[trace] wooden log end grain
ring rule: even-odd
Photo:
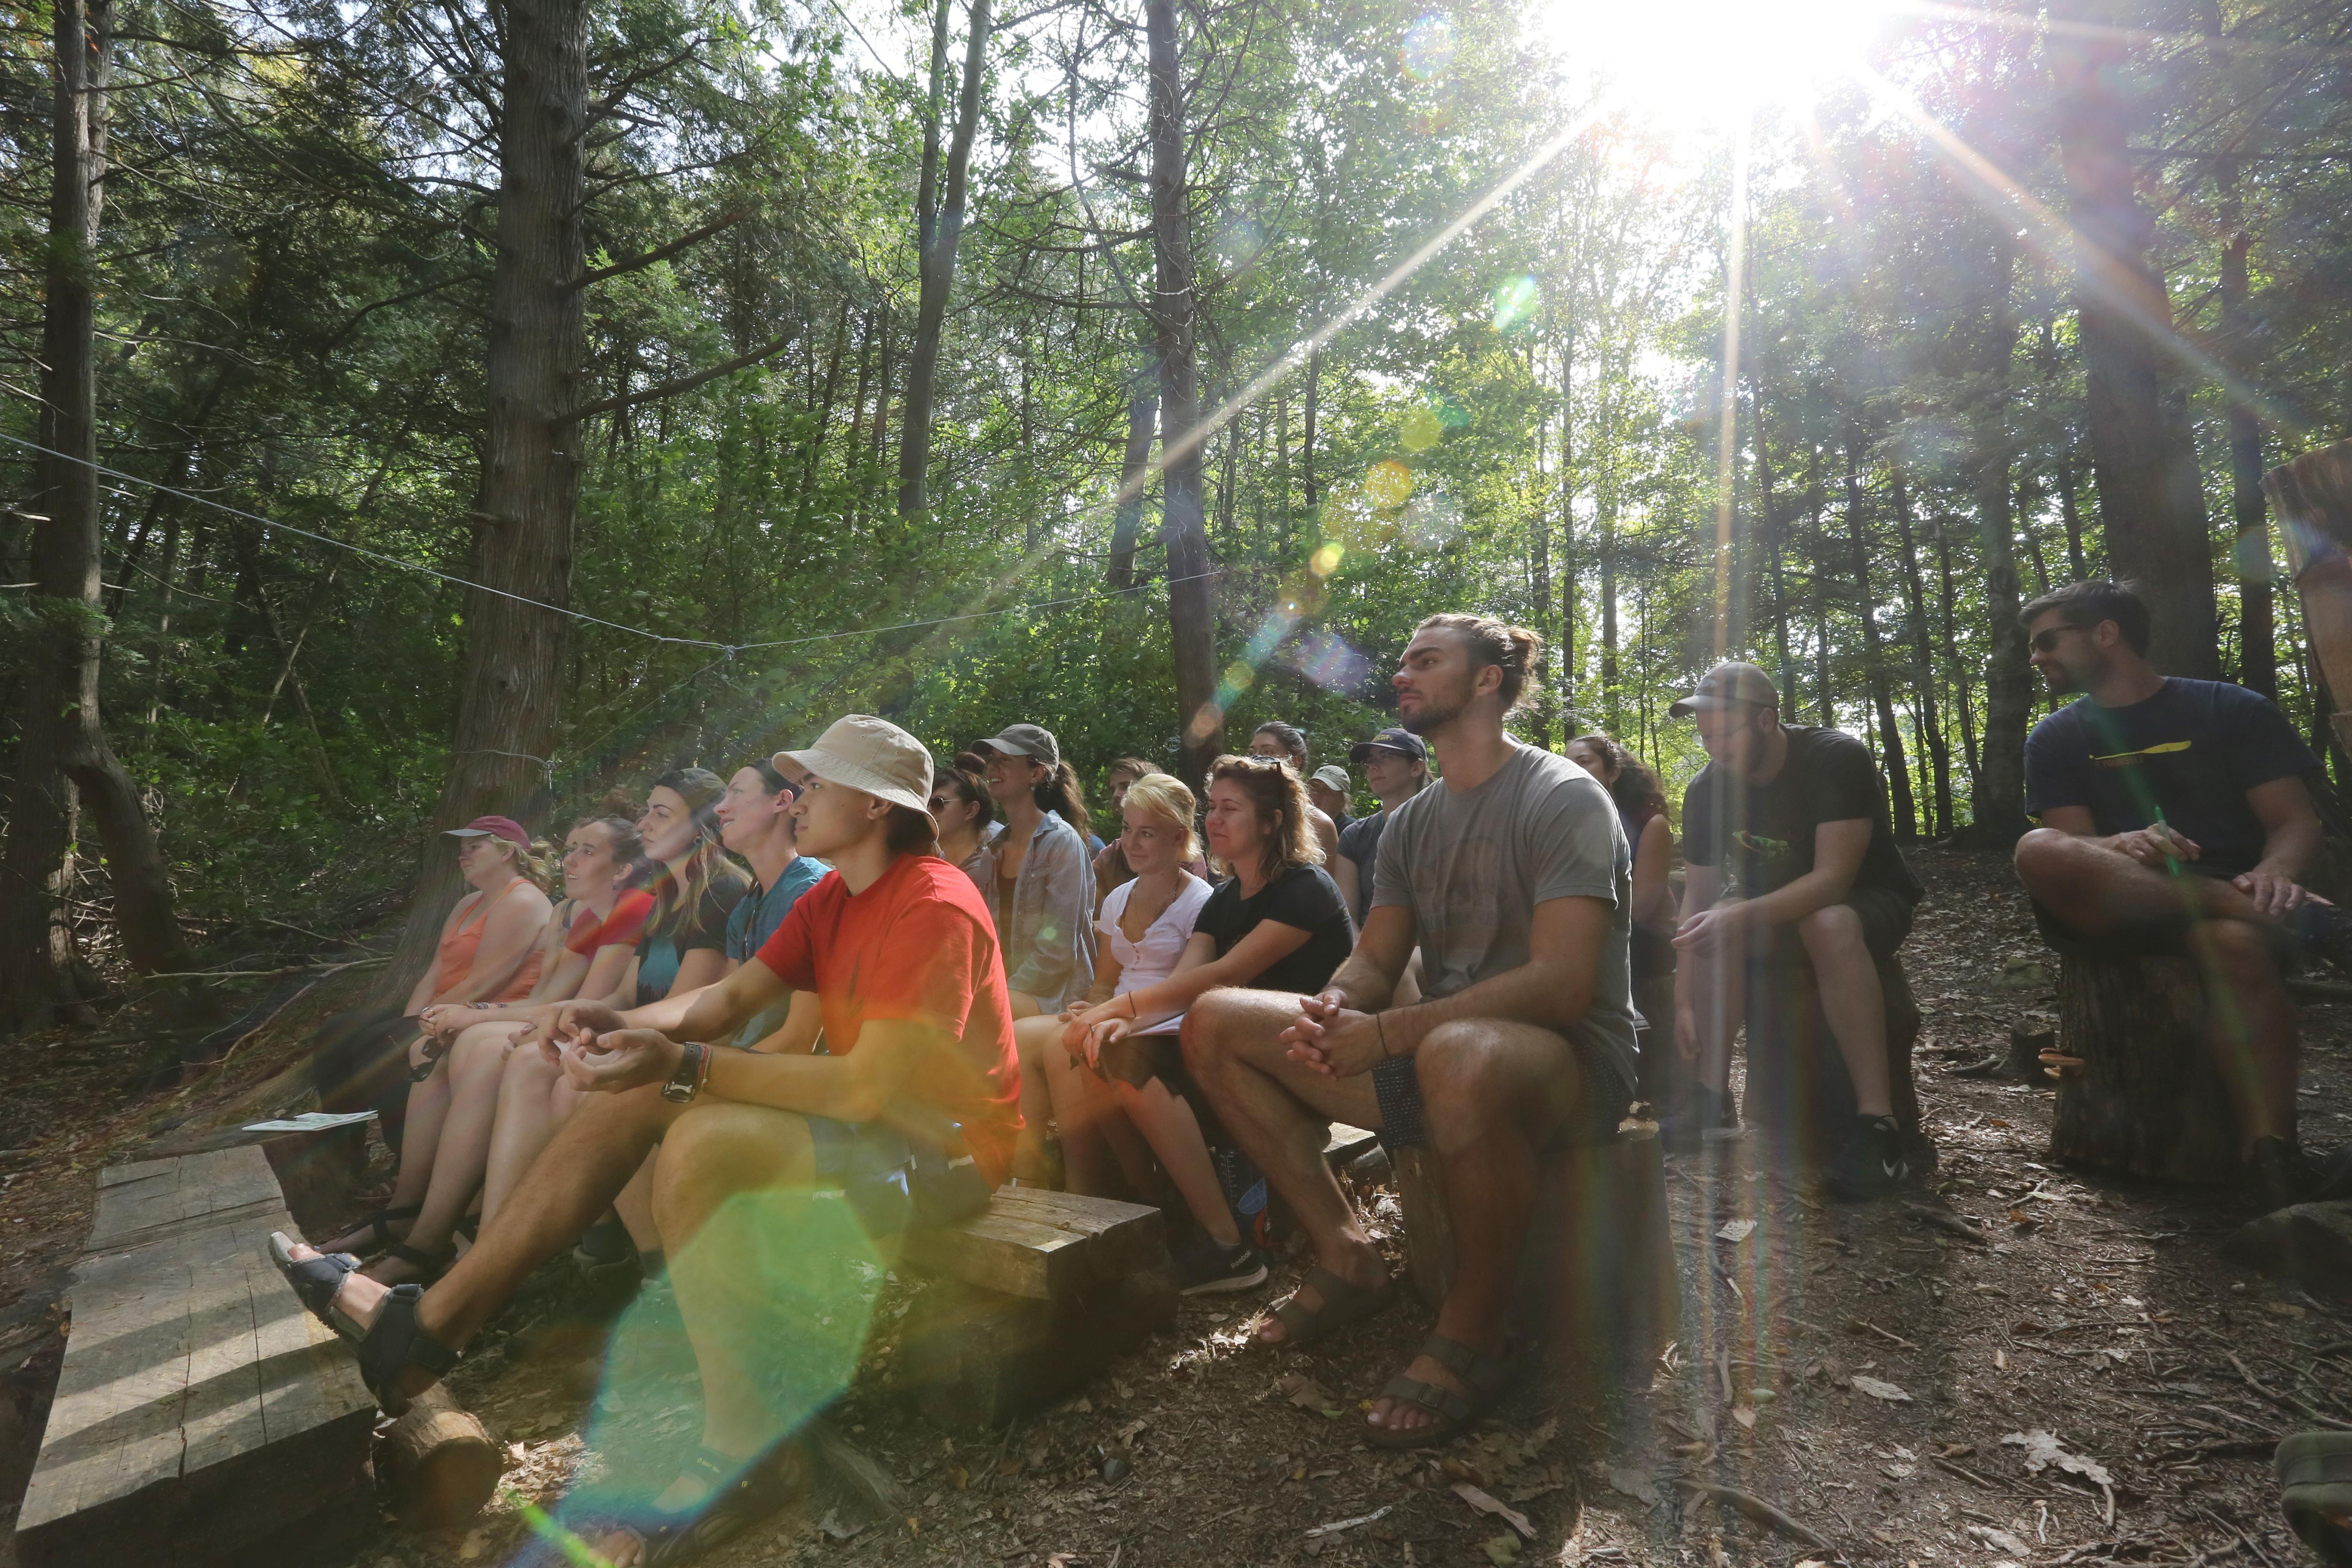
[[[427,1528],[448,1529],[469,1521],[491,1498],[504,1469],[501,1451],[480,1420],[464,1408],[437,1384],[414,1398],[407,1412],[383,1432],[378,1440],[378,1461],[402,1518]]]

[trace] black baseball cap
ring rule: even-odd
[[[1391,727],[1381,729],[1370,739],[1354,743],[1349,752],[1349,763],[1360,766],[1369,761],[1374,751],[1388,751],[1424,763],[1428,761],[1427,746],[1421,737],[1402,728]]]

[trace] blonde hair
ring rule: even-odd
[[[1174,776],[1157,772],[1142,775],[1130,784],[1122,802],[1122,811],[1140,810],[1182,836],[1179,864],[1188,864],[1200,855],[1194,823],[1197,801],[1192,791]]]
[[[1213,762],[1207,783],[1230,782],[1250,797],[1261,823],[1271,829],[1261,856],[1264,880],[1272,883],[1296,866],[1321,866],[1324,853],[1309,825],[1309,804],[1298,773],[1286,760],[1247,754],[1225,754]]]

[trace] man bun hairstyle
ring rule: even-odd
[[[1157,770],[1136,779],[1124,798],[1121,811],[1140,810],[1181,837],[1180,864],[1188,864],[1200,855],[1194,823],[1197,803],[1192,792],[1178,779]]]
[[[1207,784],[1228,782],[1241,789],[1251,800],[1268,836],[1262,856],[1262,870],[1265,882],[1271,883],[1295,867],[1322,865],[1323,849],[1309,826],[1309,804],[1299,776],[1287,761],[1248,754],[1225,754],[1213,762]]]
[[[2150,616],[2146,605],[2128,584],[2107,579],[2090,579],[2064,584],[2033,599],[2020,611],[2020,626],[2030,627],[2034,620],[2053,611],[2061,614],[2066,625],[2090,631],[2104,622],[2115,621],[2125,642],[2137,654],[2146,655],[2150,635]]]
[[[1530,687],[1533,668],[1544,646],[1539,635],[1525,628],[1510,626],[1496,618],[1460,613],[1446,613],[1427,616],[1416,630],[1444,629],[1462,637],[1475,668],[1492,664],[1503,672],[1498,695],[1506,718],[1517,710]]]

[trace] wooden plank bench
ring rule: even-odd
[[[1042,1189],[1006,1187],[995,1193],[988,1210],[951,1226],[909,1232],[899,1255],[902,1267],[930,1278],[899,1326],[886,1379],[890,1385],[946,1423],[996,1426],[1070,1393],[1173,1316],[1177,1293],[1167,1262],[1161,1214],[1151,1207]]]
[[[267,1542],[282,1531],[307,1531],[305,1552],[350,1530],[372,1529],[376,1515],[364,1471],[376,1413],[351,1355],[287,1289],[263,1251],[270,1230],[294,1228],[263,1150],[250,1146],[108,1168],[100,1173],[96,1218],[70,1285],[71,1326],[41,1449],[16,1523],[16,1553],[27,1568],[51,1563],[174,1564],[268,1560]]]

